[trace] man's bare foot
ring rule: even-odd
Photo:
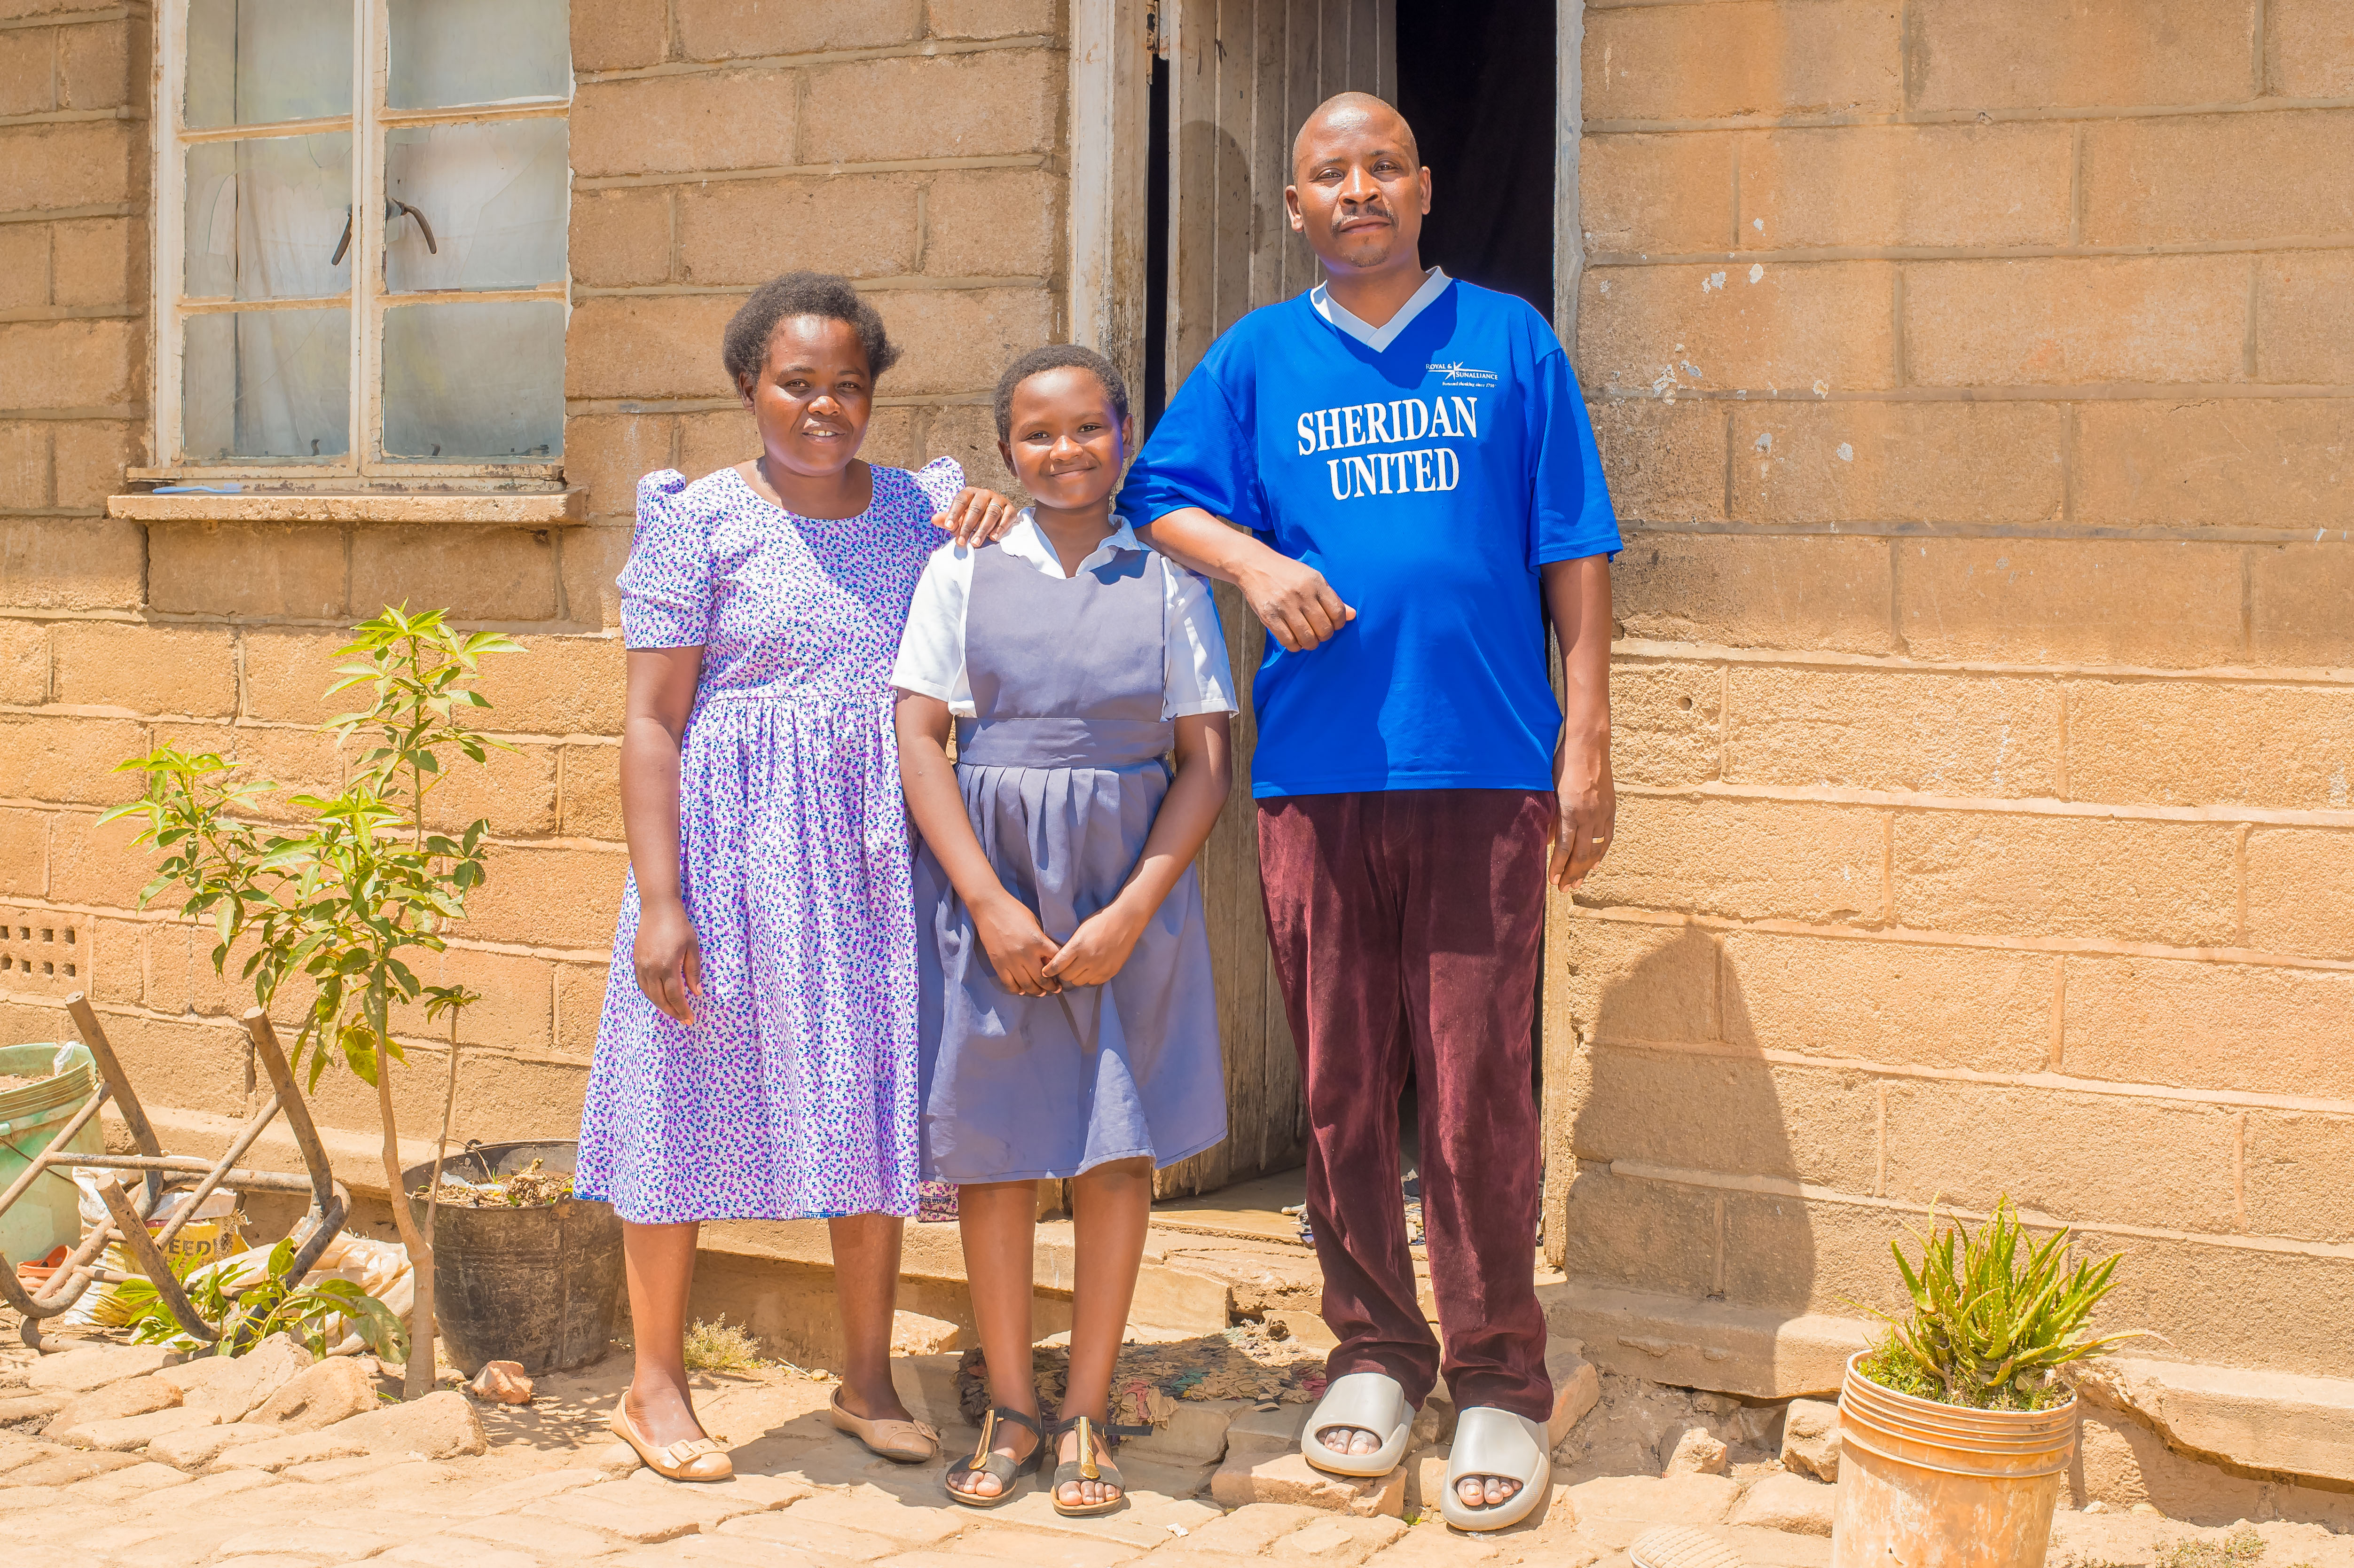
[[[1379,1435],[1370,1430],[1342,1426],[1322,1428],[1317,1435],[1318,1441],[1331,1452],[1353,1456],[1366,1456],[1377,1452],[1383,1445]]]
[[[624,1412],[631,1424],[642,1436],[656,1448],[707,1436],[693,1409],[691,1398],[684,1385],[642,1372],[634,1378],[624,1398]]]
[[[1041,1439],[1017,1424],[1001,1420],[997,1425],[991,1452],[1005,1456],[1018,1466],[1025,1460]],[[972,1470],[948,1481],[949,1488],[965,1495],[979,1498],[994,1498],[1002,1494],[1004,1488],[996,1477],[981,1470]]]
[[[1462,1478],[1458,1484],[1458,1498],[1464,1506],[1475,1508],[1498,1506],[1515,1496],[1521,1488],[1521,1483],[1512,1478],[1469,1476]]]

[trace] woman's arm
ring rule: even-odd
[[[946,748],[950,723],[949,705],[939,698],[902,690],[896,698],[896,719],[903,791],[916,827],[971,915],[976,932],[1003,989],[1019,995],[1042,996],[1060,991],[1061,983],[1043,971],[1057,950],[1029,907],[1006,891],[974,834]]]
[[[683,1023],[693,1023],[691,997],[700,996],[699,954],[695,933],[684,907],[681,886],[679,778],[683,737],[697,689],[704,649],[692,647],[631,650],[627,655],[627,694],[620,757],[620,783],[625,832],[641,903],[640,922],[632,956],[637,983],[660,1011]]]
[[[1130,878],[1112,903],[1087,919],[1044,967],[1044,974],[1071,985],[1097,985],[1119,972],[1150,918],[1205,842],[1230,791],[1232,777],[1229,715],[1221,712],[1181,716],[1175,720],[1178,768]]]

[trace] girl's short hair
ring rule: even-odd
[[[1001,440],[1010,440],[1012,422],[1012,399],[1016,388],[1028,378],[1057,368],[1078,368],[1089,372],[1099,381],[1119,419],[1124,423],[1129,416],[1129,394],[1119,370],[1106,357],[1094,350],[1076,344],[1055,344],[1034,349],[1018,357],[1001,377],[994,397],[995,419]]]
[[[729,323],[723,338],[723,361],[732,381],[739,387],[748,378],[757,377],[767,359],[769,345],[779,323],[789,317],[810,316],[848,323],[859,336],[872,376],[878,378],[897,360],[899,350],[890,341],[879,313],[842,276],[799,270],[773,279],[755,291]]]

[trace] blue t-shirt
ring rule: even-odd
[[[1126,479],[1118,509],[1138,525],[1192,505],[1250,529],[1280,553],[1317,567],[1357,618],[1319,649],[1290,653],[1270,637],[1254,687],[1259,736],[1253,772],[1256,797],[1443,788],[1547,790],[1561,715],[1548,676],[1539,567],[1621,548],[1589,421],[1564,353],[1548,323],[1523,300],[1450,280],[1378,351],[1326,319],[1308,294],[1252,312],[1220,337],[1179,389]]]

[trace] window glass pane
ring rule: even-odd
[[[343,306],[327,309],[207,313],[186,318],[183,371],[183,453],[196,463],[260,458],[306,461],[344,456],[349,449],[350,313]]]
[[[525,287],[564,280],[569,183],[567,125],[561,119],[534,119],[479,124],[400,128],[387,132],[386,147],[387,188],[391,197],[413,207],[424,220],[394,207],[387,224],[386,287],[392,291]],[[429,224],[435,249],[428,249],[425,226]]]
[[[191,298],[271,299],[334,296],[349,290],[351,260],[348,245],[338,260],[335,254],[351,215],[352,135],[347,132],[297,137],[275,137],[196,144],[187,149],[184,291]]]
[[[560,456],[563,421],[563,366],[566,306],[557,300],[397,306],[387,309],[384,319],[385,450],[387,458],[483,461]]]
[[[568,0],[390,0],[387,105],[396,110],[435,108],[548,98],[569,99],[571,89]]]
[[[184,117],[190,129],[347,115],[353,108],[354,0],[189,0]]]

